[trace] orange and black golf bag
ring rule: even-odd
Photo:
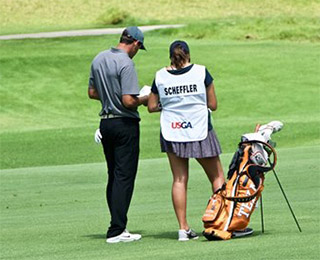
[[[209,200],[205,213],[202,218],[204,225],[203,235],[209,240],[226,240],[231,238],[235,232],[243,230],[248,226],[251,216],[255,208],[257,202],[260,197],[264,187],[264,175],[275,167],[277,157],[274,148],[269,144],[262,141],[254,140],[251,141],[247,140],[239,143],[239,147],[233,158],[229,167],[228,176],[228,182],[222,188],[215,192]]]

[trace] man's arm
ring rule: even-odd
[[[143,104],[145,106],[147,106],[148,102],[148,95],[142,96],[140,97],[132,95],[122,95],[122,102],[125,107],[130,109],[135,108]]]
[[[90,99],[100,100],[99,95],[97,91],[94,87],[95,86],[90,86],[88,89],[88,95]]]

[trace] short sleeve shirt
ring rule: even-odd
[[[120,49],[112,48],[98,54],[94,59],[91,65],[91,68],[89,80],[89,88],[95,88],[99,95],[102,106],[102,108],[99,115],[113,114],[124,117],[139,118],[139,114],[137,108],[133,109],[129,109],[124,106],[122,102],[122,95],[139,95],[139,89],[137,75],[133,62],[125,51]]]

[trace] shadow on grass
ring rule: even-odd
[[[142,235],[142,238],[149,238],[160,239],[164,239],[177,240],[177,232],[165,232],[152,234],[148,234],[144,235],[146,232],[140,230],[136,230],[131,233],[137,233]],[[90,234],[82,236],[83,237],[91,239],[106,239],[106,235],[104,234]]]
[[[249,239],[254,237],[263,236],[269,236],[272,232],[265,231],[263,234],[262,231],[254,231],[254,233],[253,234],[241,237],[235,237],[230,240],[240,240]],[[200,242],[212,242],[214,243],[219,242],[223,242],[226,240],[215,240],[209,241],[206,239],[205,239]],[[202,237],[204,236],[199,236]]]
[[[87,235],[81,236],[84,237],[92,239],[106,239],[106,235],[104,234],[91,234]]]
[[[177,240],[178,234],[177,232],[171,231],[169,232],[164,232],[152,234],[146,235],[142,237],[150,238],[159,239],[164,239]]]
[[[254,231],[253,234],[242,237],[235,237],[231,239],[244,239],[252,237],[263,236],[269,235],[270,233],[265,231],[263,234],[262,231]]]
[[[177,232],[172,231],[168,232],[164,232],[152,234],[147,234],[145,235],[146,232],[139,230],[137,230],[132,233],[137,233],[142,235],[142,238],[164,239],[175,240],[177,240],[177,236],[178,236]],[[234,238],[231,240],[237,240],[241,239],[241,240],[245,239],[249,239],[253,237],[263,236],[267,236],[271,234],[272,232],[265,231],[263,234],[261,231],[254,231],[254,233],[250,235],[242,237]],[[82,236],[91,239],[106,239],[106,235],[104,234],[90,234]],[[203,238],[202,234],[199,234],[199,238]],[[203,242],[207,242],[209,241],[205,239],[201,241]],[[215,242],[224,241],[222,240],[215,240]]]

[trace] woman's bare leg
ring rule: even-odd
[[[219,156],[215,156],[217,157],[201,158],[197,158],[197,160],[200,164],[206,173],[208,177],[208,178],[212,185],[212,191],[214,192],[221,188],[225,181],[224,176],[223,169],[220,160]]]
[[[179,225],[180,229],[188,230],[189,226],[186,219],[186,213],[187,195],[188,173],[188,158],[181,158],[172,153],[167,153],[170,164],[171,170],[173,175],[172,194],[172,199],[175,212]]]

